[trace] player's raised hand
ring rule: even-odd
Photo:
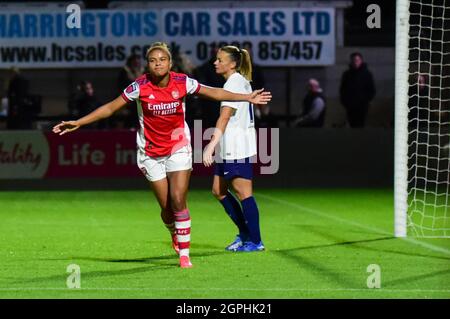
[[[63,135],[70,132],[77,130],[80,126],[77,121],[62,121],[62,122],[58,124],[53,127],[53,132],[56,134]]]
[[[264,91],[264,88],[258,90],[256,90],[251,93],[249,101],[250,102],[254,104],[266,104],[271,101],[272,97],[271,92]]]

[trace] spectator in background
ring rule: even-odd
[[[14,67],[10,69],[10,78],[7,93],[8,102],[7,129],[31,129],[32,127],[33,113],[31,100],[29,98],[29,81],[23,76],[18,68]]]
[[[364,127],[369,107],[370,101],[374,98],[376,91],[372,74],[368,69],[367,65],[363,60],[361,53],[355,52],[350,55],[351,62],[348,70],[343,73],[340,88],[340,99],[342,104],[346,110],[348,122],[352,128],[357,128]]]
[[[174,52],[173,54],[173,58],[172,71],[180,73],[184,73],[188,75],[192,75],[195,68],[194,64],[192,62],[186,54],[178,52]]]
[[[90,113],[101,105],[101,104],[95,94],[93,86],[91,82],[87,81],[82,81],[77,85],[77,89],[75,93],[73,93],[69,99],[68,105],[69,111],[69,115],[72,117],[81,117],[85,115]],[[98,128],[94,124],[88,127],[91,128]]]
[[[225,79],[221,76],[217,74],[214,65],[216,59],[216,55],[218,51],[219,47],[214,47],[211,51],[209,60],[208,60],[194,70],[194,77],[201,83],[208,86],[215,87],[222,87],[225,83]],[[220,111],[220,102],[209,100],[202,100],[200,103],[197,98],[195,105],[193,105],[193,111],[202,118],[203,127],[209,128],[210,127],[215,127],[216,122],[219,117]]]
[[[325,98],[322,93],[323,91],[319,83],[316,79],[312,78],[308,80],[307,88],[308,86],[308,91],[303,101],[303,107],[301,115],[294,122],[294,127],[323,127],[325,118],[326,108],[326,103]]]
[[[118,77],[117,86],[118,92],[122,92],[123,88],[126,87],[134,81],[135,79],[143,74],[143,70],[141,64],[141,59],[139,55],[133,54],[128,57],[125,65],[120,71]]]
[[[144,70],[141,64],[141,57],[136,54],[132,54],[127,58],[125,66],[121,69],[118,75],[117,84],[117,91],[119,95],[122,92],[124,87],[126,87],[130,84],[135,81],[135,79],[143,74]],[[122,116],[123,122],[117,121],[117,118],[110,118],[109,121],[111,127],[116,128],[137,128],[138,125],[137,120],[137,107],[135,104],[133,107],[125,108],[121,110],[119,116]],[[135,102],[132,103],[136,104]]]

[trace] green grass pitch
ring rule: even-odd
[[[222,208],[211,195],[209,190],[191,190],[189,194],[189,206],[192,218],[191,257],[194,267],[190,269],[179,269],[176,255],[171,248],[168,233],[160,220],[158,206],[150,191],[108,191],[0,192],[0,298],[257,298],[450,298],[450,239],[393,238],[393,195],[391,189],[302,189],[288,190],[264,189],[256,191],[255,196],[259,205],[262,234],[267,251],[255,253],[233,253],[224,251],[224,247],[235,238],[236,230]],[[81,289],[70,289],[66,287],[67,267],[70,263],[79,265],[81,272]],[[381,289],[368,289],[367,280],[370,275],[366,268],[372,264],[380,265]]]

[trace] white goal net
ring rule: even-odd
[[[401,237],[407,236],[428,237],[450,237],[450,202],[449,198],[450,184],[450,12],[450,0],[397,0],[396,56],[395,157],[395,235]]]

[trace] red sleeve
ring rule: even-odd
[[[199,92],[202,85],[199,83],[197,88],[194,92],[193,94],[197,94]]]
[[[131,102],[131,100],[125,95],[126,94],[122,92],[121,95],[123,99],[127,102]]]

